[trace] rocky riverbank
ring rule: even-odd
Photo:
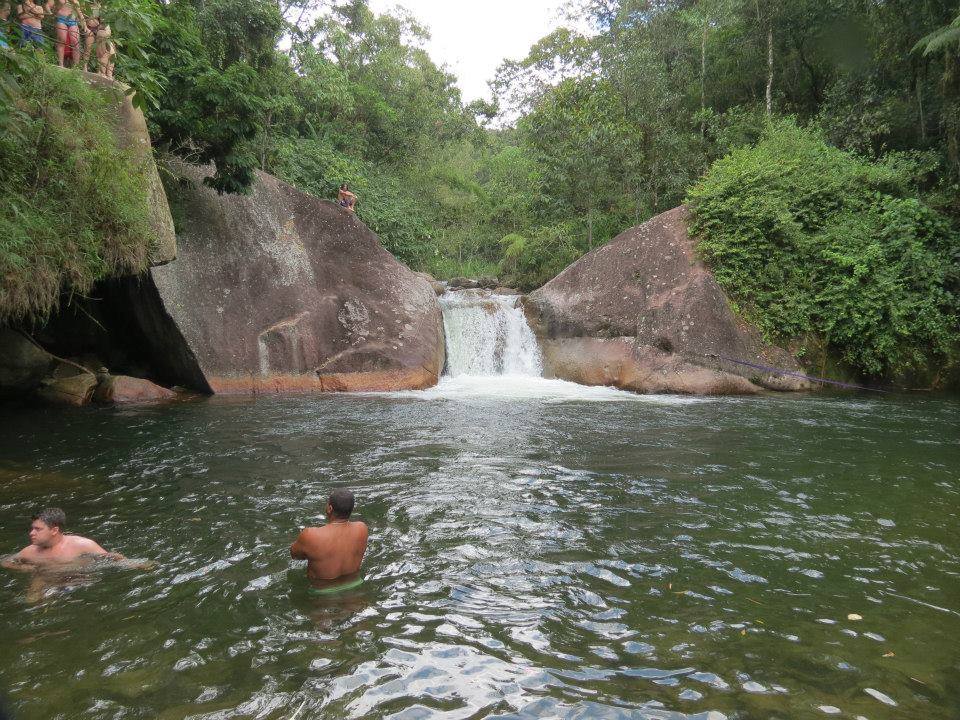
[[[538,290],[529,295],[524,306],[541,344],[547,375],[590,385],[609,385],[642,393],[753,394],[765,389],[796,391],[811,387],[805,380],[754,370],[721,357],[792,371],[801,370],[788,352],[764,342],[756,329],[737,317],[709,270],[697,259],[688,229],[686,209],[677,207],[621,234],[608,244],[584,256]]]

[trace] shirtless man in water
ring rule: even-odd
[[[117,553],[109,553],[94,541],[77,535],[64,534],[63,529],[66,523],[65,513],[60,508],[48,508],[33,516],[29,533],[31,544],[15,555],[4,559],[0,565],[8,569],[30,569],[36,567],[48,567],[75,563],[86,556],[105,556],[111,559],[122,560],[123,556]]]
[[[367,546],[368,528],[364,522],[349,520],[355,504],[353,492],[337,488],[330,495],[326,508],[327,524],[321,527],[309,527],[304,529],[290,548],[291,558],[308,560],[307,576],[315,588],[329,587],[331,580],[349,581],[353,579],[359,580],[358,572]]]

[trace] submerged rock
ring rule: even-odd
[[[695,255],[694,242],[687,231],[687,210],[681,207],[667,212],[625,232],[606,245],[584,256],[526,299],[525,309],[542,344],[546,374],[559,378],[589,384],[611,385],[643,393],[670,392],[701,394],[756,393],[762,388],[797,390],[809,388],[808,382],[788,376],[767,374],[721,357],[798,372],[799,368],[788,352],[763,342],[758,331],[736,316],[712,274]]]
[[[267,174],[259,173],[250,195],[220,195],[201,184],[204,168],[176,165],[182,179],[170,195],[178,210],[178,260],[151,270],[139,285],[128,287],[136,317],[161,376],[194,389],[219,393],[274,393],[314,391],[423,389],[436,383],[445,361],[441,311],[432,287],[385,251],[377,237],[351,212],[301,192]]]
[[[95,391],[93,398],[96,402],[106,404],[113,403],[122,404],[172,400],[176,398],[176,393],[144,379],[121,375],[109,375],[102,378]]]

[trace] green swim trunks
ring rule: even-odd
[[[362,585],[364,580],[362,576],[359,576],[343,583],[321,588],[309,587],[308,594],[315,597],[334,595],[349,590],[354,589]]]

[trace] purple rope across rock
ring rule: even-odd
[[[705,356],[749,367],[773,374],[788,376],[806,380],[812,382],[831,385],[839,387],[883,393],[889,393],[886,390],[822,378],[801,373],[727,357],[713,353],[709,353]]]

